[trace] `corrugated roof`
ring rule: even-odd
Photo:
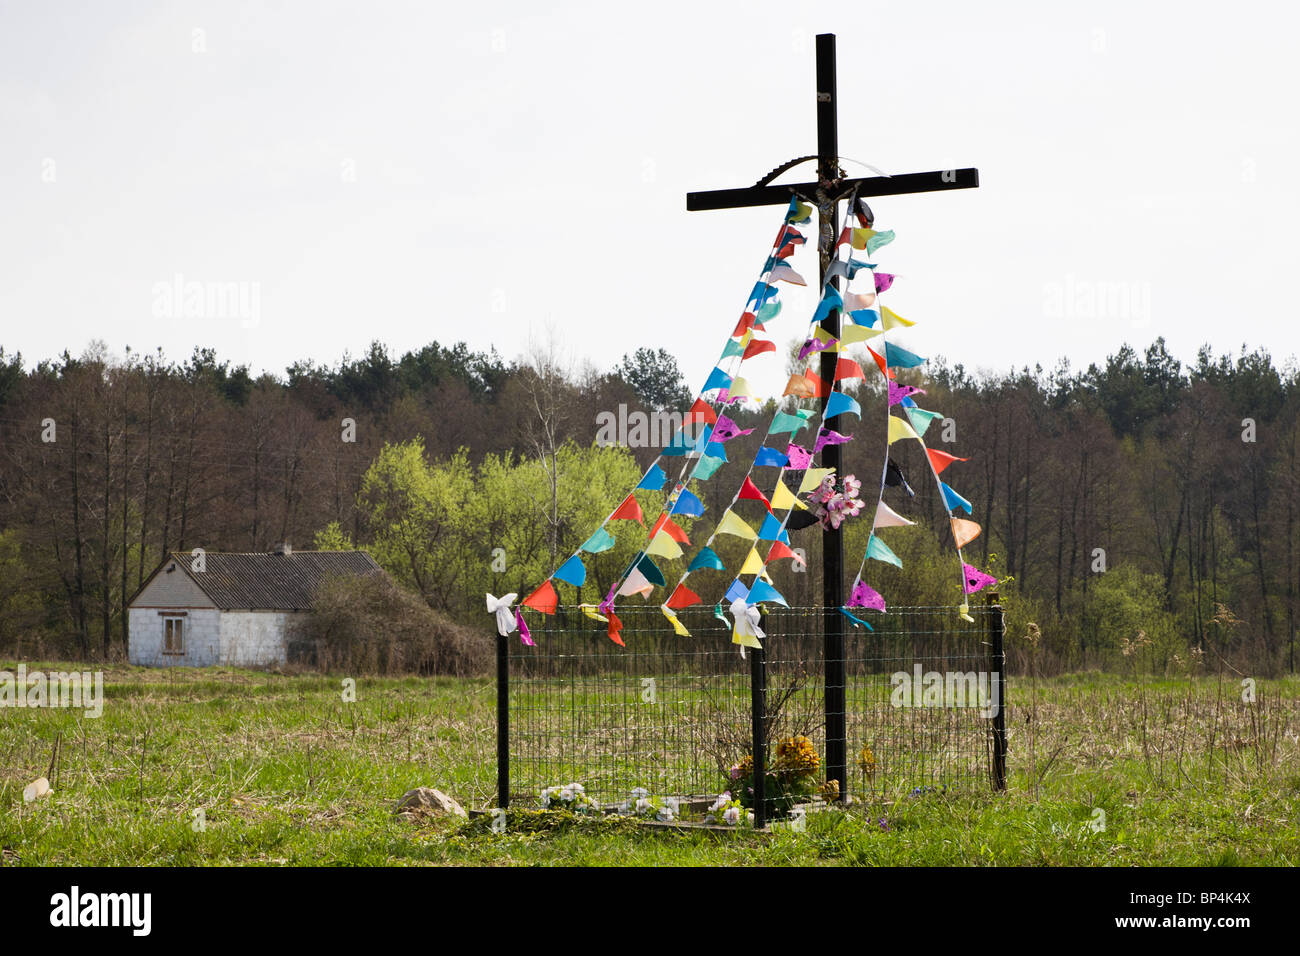
[[[221,610],[310,610],[315,591],[322,580],[330,576],[353,576],[383,574],[382,570],[365,551],[296,551],[289,554],[256,552],[252,553],[209,552],[205,556],[206,569],[201,572],[190,571],[192,555],[174,552],[172,556]]]

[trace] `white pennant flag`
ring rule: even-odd
[[[873,527],[874,528],[915,525],[914,521],[908,520],[891,509],[882,499],[878,504]]]

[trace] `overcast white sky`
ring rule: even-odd
[[[0,4],[0,344],[31,361],[85,348],[90,339],[184,358],[196,344],[277,374],[300,357],[331,363],[379,338],[396,354],[435,339],[517,354],[552,326],[574,355],[607,367],[638,345],[667,346],[698,388],[740,312],[780,218],[777,208],[687,214],[686,191],[748,185],[781,161],[815,151],[813,34],[838,33],[841,153],[890,173],[978,166],[981,189],[873,201],[879,226],[899,235],[875,260],[901,277],[887,302],[918,324],[900,344],[981,367],[1096,361],[1126,340],[1142,346],[1161,333],[1185,361],[1206,341],[1218,350],[1265,345],[1280,363],[1300,350],[1290,286],[1298,250],[1296,7],[1280,4],[1002,4],[663,2],[631,9],[614,3],[37,2]],[[239,282],[258,299],[255,317],[158,315],[157,284]],[[809,300],[791,296],[771,332],[783,342],[803,331]],[[795,266],[815,275],[811,250]]]

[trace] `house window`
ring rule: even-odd
[[[167,617],[163,619],[164,628],[162,654],[179,655],[184,654],[183,632],[185,619],[181,617]]]

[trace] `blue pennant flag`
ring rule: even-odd
[[[724,600],[730,602],[748,597],[749,591],[741,581],[737,578],[733,582],[726,593]]]
[[[765,517],[758,534],[758,540],[771,541],[778,540],[788,545],[789,539],[787,531],[781,527],[782,522],[769,512]]]
[[[760,281],[755,285],[747,304],[752,303],[757,307],[761,307],[770,299],[777,295],[779,290],[776,286],[767,284]]]
[[[843,300],[839,292],[833,287],[828,287],[825,292],[812,319],[814,323],[819,322],[826,318],[832,310],[838,310],[843,308]]]
[[[869,623],[855,616],[844,607],[842,605],[839,609],[840,613],[847,618],[855,625],[861,625],[870,631],[874,630]]]
[[[771,585],[760,577],[755,580],[749,591],[748,603],[755,604],[765,601],[775,602],[787,607],[789,606],[785,598]]]
[[[877,311],[869,309],[863,310],[855,310],[849,313],[850,317],[854,324],[864,326],[869,328],[874,327],[880,316]]]
[[[656,463],[649,470],[636,487],[641,490],[649,490],[656,491],[661,490],[667,479],[667,475],[661,467]]]
[[[774,449],[765,446],[760,448],[755,458],[754,463],[755,467],[768,466],[786,467],[789,463],[789,459],[787,455]]]
[[[582,586],[586,579],[586,568],[578,556],[574,555],[570,558],[554,572],[553,577],[578,587]]]
[[[687,489],[682,489],[673,507],[672,514],[680,514],[690,517],[700,517],[706,509],[700,499]]]
[[[688,572],[704,569],[724,570],[725,566],[721,560],[711,548],[704,546],[687,567]]]
[[[969,515],[973,512],[971,503],[948,486],[946,483],[940,482],[943,495],[946,505],[949,510],[960,509],[964,511]]]
[[[702,390],[704,392],[716,389],[729,388],[732,382],[732,377],[728,375],[719,368],[715,367],[711,372]]]
[[[925,359],[905,349],[886,342],[885,347],[885,354],[887,366],[891,368],[909,368],[918,366],[924,363]]]
[[[725,448],[723,444],[719,442],[709,442],[705,449],[705,455],[709,457],[716,458],[725,463],[729,460],[726,455]]]
[[[829,419],[841,414],[848,412],[861,417],[861,409],[859,403],[852,397],[842,392],[836,391],[830,394],[824,418]]]

